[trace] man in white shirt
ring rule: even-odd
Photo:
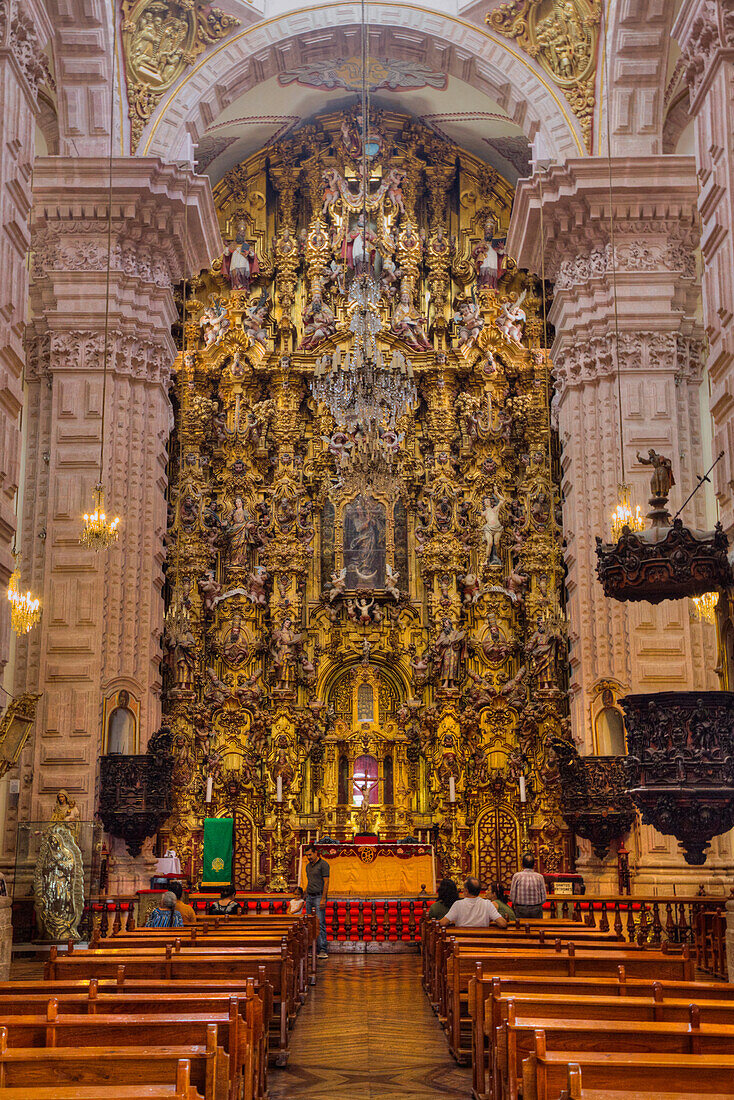
[[[507,926],[507,922],[491,901],[480,896],[482,888],[481,884],[477,878],[471,877],[466,880],[464,885],[466,896],[453,904],[446,915],[439,922],[443,927],[452,924],[458,927],[487,927],[493,923],[503,928]]]

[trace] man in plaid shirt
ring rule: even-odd
[[[513,876],[510,889],[510,904],[517,918],[533,918],[540,919],[543,915],[543,904],[547,896],[544,878],[534,870],[535,862],[534,856],[528,853],[522,857],[522,869]]]

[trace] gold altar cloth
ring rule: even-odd
[[[329,895],[333,897],[350,896],[366,897],[417,896],[423,885],[429,893],[435,893],[435,867],[432,846],[428,845],[319,845],[319,853],[330,865]],[[306,857],[302,855],[298,882],[306,889]]]

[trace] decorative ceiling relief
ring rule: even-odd
[[[562,90],[581,126],[587,150],[591,151],[592,126],[595,103],[595,83],[601,7],[600,0],[514,0],[500,6],[485,17],[485,21],[492,29],[505,37],[515,39],[520,47],[541,66]]]
[[[222,39],[240,24],[239,20],[217,8],[187,0],[124,0],[122,30],[129,113],[132,129],[131,150],[135,153],[144,129],[163,95],[193,63],[196,57],[210,45]]]
[[[429,87],[444,91],[447,86],[446,74],[435,71],[429,66],[420,62],[395,59],[373,58],[368,60],[368,85],[371,90],[410,90]],[[295,83],[310,87],[332,89],[339,88],[354,92],[360,91],[362,86],[362,58],[353,57],[314,61],[280,73],[278,79],[280,84],[285,86]]]

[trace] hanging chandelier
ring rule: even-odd
[[[618,486],[618,502],[611,518],[611,528],[613,541],[618,541],[626,527],[631,531],[639,531],[644,528],[645,522],[639,504],[633,510],[630,500],[630,487],[623,483]]]
[[[120,517],[108,521],[105,510],[103,485],[99,482],[94,489],[94,511],[83,516],[83,527],[80,537],[80,541],[86,548],[98,551],[106,549],[118,540]]]
[[[93,511],[84,514],[80,542],[85,547],[98,552],[107,548],[118,540],[120,517],[108,521],[105,512],[103,483],[106,412],[107,368],[109,341],[110,278],[111,274],[114,129],[115,103],[114,91],[116,75],[117,43],[117,19],[115,15],[113,23],[112,62],[110,89],[109,145],[108,150],[108,200],[107,223],[107,250],[103,357],[102,361],[103,373],[101,403],[101,420],[98,482],[94,490]]]
[[[20,556],[15,555],[16,565],[10,578],[7,593],[7,597],[11,604],[11,627],[18,636],[27,633],[40,621],[40,601],[32,596],[30,589],[23,594],[20,590],[20,570],[19,566]]]

